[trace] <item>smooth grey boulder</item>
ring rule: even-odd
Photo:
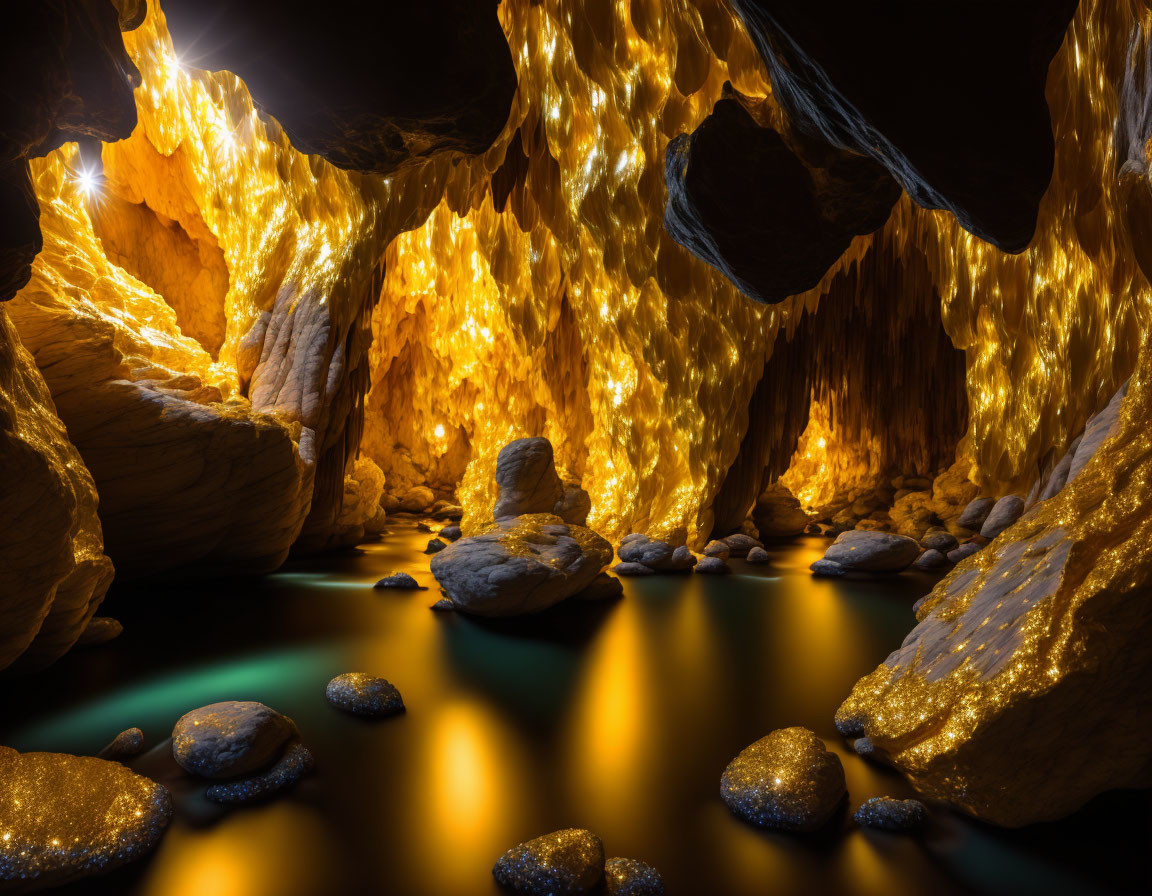
[[[995,498],[987,497],[979,497],[974,499],[966,506],[957,519],[956,525],[974,532],[979,532],[996,502]]]
[[[939,550],[930,548],[922,553],[913,564],[916,569],[924,571],[933,571],[941,569],[948,566],[948,559],[946,555]]]
[[[670,562],[674,551],[671,545],[661,541],[651,540],[643,536],[625,543],[622,542],[618,553],[621,561],[642,564],[654,570],[659,568]]]
[[[718,557],[704,557],[696,564],[695,571],[700,574],[721,575],[730,573],[731,570],[726,561]]]
[[[751,549],[755,547],[764,548],[764,544],[760,541],[740,532],[726,536],[723,540],[729,547],[731,558],[744,558]]]
[[[766,549],[758,547],[752,547],[749,551],[746,557],[747,563],[758,564],[764,564],[770,562],[770,556]]]
[[[845,575],[846,569],[838,563],[822,558],[812,563],[809,567],[815,577],[839,577]]]
[[[896,572],[904,570],[916,560],[921,551],[920,546],[914,539],[893,533],[867,530],[851,530],[841,534],[825,553],[824,559],[834,562],[846,569],[875,572]]]
[[[172,734],[173,754],[176,761],[185,771],[206,778],[227,778],[247,774],[269,765],[280,753],[285,744],[297,733],[291,720],[262,703],[243,701],[229,701],[208,705],[189,712],[177,721]]]
[[[727,543],[720,540],[712,540],[706,544],[703,551],[704,555],[710,557],[715,556],[725,560],[729,558],[731,552]]]
[[[957,547],[959,543],[955,536],[945,530],[936,530],[928,532],[922,539],[920,543],[923,548],[934,550],[942,554],[946,554]]]
[[[617,576],[634,577],[639,577],[655,575],[655,570],[640,563],[625,561],[615,565],[612,570]]]
[[[444,550],[447,544],[439,538],[435,538],[428,541],[424,554],[434,554]]]
[[[807,728],[794,727],[774,731],[743,750],[726,768],[721,779],[721,796],[730,810],[743,819],[759,827],[793,831],[813,831],[824,825],[847,795],[844,771],[838,756],[828,751],[821,740]]]
[[[373,586],[375,589],[388,590],[425,590],[411,575],[403,572],[394,572],[382,578]]]
[[[434,556],[431,562],[431,572],[458,610],[479,616],[505,616],[535,613],[553,606],[588,587],[612,559],[612,547],[607,541],[587,528],[567,524],[554,514],[530,514],[495,523],[482,534],[457,540]]]
[[[947,558],[951,563],[956,564],[978,552],[981,546],[973,542],[966,542],[947,554]]]
[[[504,446],[498,454],[495,475],[498,492],[492,518],[499,521],[529,514],[551,514],[564,495],[563,486],[555,470],[553,447],[547,438],[536,437],[515,440]]]
[[[601,889],[604,882],[605,856],[601,839],[590,831],[579,829],[564,829],[530,840],[511,849],[499,859],[493,869],[493,875],[499,883],[521,894],[532,896],[580,896]]]
[[[988,515],[980,530],[980,536],[989,539],[993,539],[1018,520],[1024,511],[1025,501],[1022,496],[1013,494],[1004,496],[998,500]]]
[[[438,536],[443,539],[450,541],[458,540],[462,535],[461,527],[457,524],[453,524],[444,527],[439,531]]]

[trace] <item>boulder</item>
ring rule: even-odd
[[[839,757],[828,751],[815,733],[800,727],[775,730],[743,750],[726,768],[721,779],[721,796],[730,809],[741,818],[756,826],[791,831],[813,831],[824,825],[847,796],[844,772]]]
[[[0,850],[0,889],[28,889],[54,887],[82,878],[100,874],[142,858],[155,847],[171,819],[171,796],[163,786],[132,772],[119,763],[96,758],[47,753],[22,753],[0,746],[0,825],[4,834]]]
[[[802,534],[811,521],[810,515],[804,511],[799,501],[787,487],[778,482],[772,485],[759,496],[752,512],[752,518],[761,538],[788,537]]]
[[[632,577],[637,577],[654,575],[656,571],[649,567],[639,563],[625,561],[617,564],[612,569],[617,576]]]
[[[755,547],[764,548],[764,544],[758,540],[740,532],[726,536],[723,540],[728,546],[731,558],[745,558],[749,550]]]
[[[913,565],[917,569],[923,571],[935,571],[949,566],[948,556],[935,549],[928,549],[919,556]]]
[[[726,561],[718,557],[704,557],[695,565],[695,572],[702,574],[721,575],[730,573],[731,570]]]
[[[331,679],[326,688],[325,695],[330,704],[351,714],[373,718],[379,718],[399,714],[405,710],[404,702],[397,688],[385,679],[370,676],[364,673],[346,673]]]
[[[235,805],[259,802],[286,790],[314,767],[314,757],[308,748],[298,741],[293,741],[284,750],[274,764],[265,771],[253,776],[209,787],[205,791],[206,798],[217,803]]]
[[[768,552],[764,548],[754,547],[749,550],[746,559],[748,563],[757,564],[765,564],[769,562],[771,558]]]
[[[401,496],[397,510],[402,512],[415,514],[422,513],[429,509],[435,500],[435,496],[431,488],[424,486],[414,486]]]
[[[612,559],[612,548],[608,542],[589,529],[565,523],[555,515],[543,513],[526,515],[496,522],[477,535],[460,539],[435,555],[431,563],[431,572],[458,610],[480,616],[505,616],[540,612],[587,588]]]
[[[946,556],[947,560],[953,564],[957,564],[978,552],[981,546],[972,541],[966,542],[950,552]]]
[[[454,541],[462,537],[462,531],[459,525],[453,524],[442,528],[438,533],[439,537],[448,541]]]
[[[426,590],[419,584],[415,578],[408,574],[403,572],[394,572],[381,579],[373,586],[375,589],[388,590]]]
[[[685,571],[695,565],[696,561],[690,550],[684,545],[675,548],[667,542],[650,539],[645,535],[634,533],[622,541],[618,552],[621,560],[626,563],[633,563],[642,565],[653,571]]]
[[[858,825],[894,832],[911,832],[923,827],[928,817],[927,808],[920,802],[914,799],[899,800],[888,797],[875,797],[868,800],[858,808],[853,817]]]
[[[605,865],[605,879],[607,896],[663,896],[665,891],[662,877],[656,869],[645,863],[631,859],[617,857],[608,859]]]
[[[98,758],[112,761],[121,762],[139,755],[144,749],[144,738],[142,730],[138,728],[131,728],[122,732],[98,754]]]
[[[552,444],[545,438],[536,437],[514,440],[503,447],[497,457],[495,477],[498,491],[492,517],[498,521],[530,514],[554,514],[556,506],[562,502],[565,490],[555,470]]]
[[[730,549],[726,542],[718,540],[711,540],[705,546],[703,552],[705,556],[712,557],[718,557],[725,560],[729,558],[730,554]]]
[[[980,530],[996,502],[996,499],[989,497],[978,497],[969,502],[955,522],[959,527],[976,532]]]
[[[824,559],[837,563],[846,569],[876,572],[897,572],[906,568],[917,559],[920,553],[920,546],[915,540],[898,534],[873,531],[851,530],[840,535],[825,553]]]
[[[592,893],[603,885],[605,872],[605,856],[601,839],[589,831],[578,829],[566,829],[542,836],[512,848],[499,859],[492,870],[497,881],[517,893],[529,896],[575,896]]]
[[[424,553],[427,554],[434,554],[444,550],[447,546],[445,542],[438,538],[428,540]]]
[[[441,598],[432,605],[431,604],[430,609],[440,612],[452,611],[456,610],[455,606],[449,598]]]
[[[279,755],[283,747],[296,733],[294,724],[286,717],[261,703],[232,701],[213,704],[191,711],[180,718],[174,728],[172,738],[173,755],[179,765],[189,773],[208,778],[228,778],[246,774],[267,766]]]
[[[927,533],[921,541],[921,546],[926,549],[934,550],[942,554],[946,554],[957,547],[959,543],[955,536],[945,530],[935,530]]]
[[[583,526],[587,526],[587,518],[591,510],[591,500],[587,491],[577,482],[564,481],[562,495],[555,505],[552,511],[567,522]]]
[[[842,576],[846,573],[847,569],[836,562],[821,558],[810,565],[810,569],[815,577],[838,577]]]
[[[1018,520],[1024,511],[1025,500],[1022,496],[1011,494],[999,499],[989,513],[980,530],[980,536],[991,540],[995,538],[1002,532]]]

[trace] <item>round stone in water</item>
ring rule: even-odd
[[[329,682],[326,689],[326,698],[333,706],[350,713],[364,717],[377,718],[395,715],[405,710],[403,700],[397,688],[385,679],[357,672],[339,675]]]

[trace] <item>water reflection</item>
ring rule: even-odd
[[[121,729],[140,724],[152,745],[164,740],[179,714],[196,705],[223,699],[260,699],[293,716],[317,759],[317,773],[277,803],[221,816],[183,811],[151,862],[72,889],[76,893],[112,892],[129,896],[311,896],[388,892],[451,896],[496,894],[490,865],[511,844],[560,827],[587,825],[602,836],[610,855],[633,856],[660,867],[673,894],[1035,892],[1025,882],[1042,882],[1046,894],[1091,892],[1100,878],[1129,891],[1148,876],[1140,845],[1152,833],[1143,803],[1137,822],[1113,809],[1033,835],[995,831],[947,815],[923,839],[907,839],[853,829],[848,808],[818,837],[799,838],[761,833],[734,820],[717,797],[720,772],[737,751],[774,728],[799,724],[815,729],[843,759],[853,808],[871,795],[911,795],[903,780],[851,754],[832,728],[833,711],[854,682],[900,643],[912,622],[911,605],[931,584],[914,576],[879,582],[814,581],[805,568],[823,547],[815,540],[779,547],[766,569],[736,561],[732,577],[683,576],[628,580],[625,600],[602,605],[566,605],[534,619],[488,622],[429,611],[438,592],[374,592],[370,585],[385,573],[404,570],[433,585],[422,549],[429,536],[410,526],[358,554],[296,562],[277,576],[238,583],[173,583],[159,601],[154,587],[117,590],[105,608],[125,622],[125,635],[108,647],[71,654],[44,675],[7,688],[0,697],[0,742],[20,748],[94,753]],[[400,687],[409,711],[396,719],[371,723],[335,712],[322,698],[327,679],[348,670],[383,675]],[[157,774],[179,791],[191,788],[162,747],[152,753],[168,764]]]

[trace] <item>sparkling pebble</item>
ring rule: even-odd
[[[599,838],[588,830],[566,829],[551,833],[516,846],[503,855],[493,868],[493,874],[499,883],[511,888],[516,892],[530,896],[574,896],[593,892],[604,882],[605,860],[603,846]]]
[[[204,795],[211,801],[223,804],[244,804],[266,799],[288,788],[314,767],[313,754],[300,741],[293,741],[284,751],[280,758],[267,770],[261,774],[228,783],[215,785],[208,788]]]
[[[915,799],[899,800],[888,797],[875,797],[868,800],[857,809],[854,819],[858,825],[896,832],[908,832],[921,828],[927,820],[928,814],[926,807]]]
[[[143,732],[138,728],[131,728],[122,732],[98,754],[99,758],[111,761],[121,762],[138,755],[144,750],[144,741]]]
[[[179,719],[173,731],[173,755],[179,765],[187,772],[209,778],[228,778],[250,773],[268,765],[279,755],[284,745],[296,732],[291,720],[260,702],[229,701],[209,705],[189,712]]]
[[[395,572],[379,580],[373,587],[377,589],[406,590],[427,590],[418,584],[416,579],[407,573],[399,572]]]
[[[403,712],[405,708],[402,697],[396,687],[383,678],[373,677],[363,673],[345,673],[334,678],[328,683],[325,694],[328,702],[334,706],[352,714],[374,718],[379,718],[393,715]]]
[[[726,574],[730,572],[730,567],[722,558],[714,556],[707,556],[700,559],[695,568],[696,572],[701,574],[720,575]]]
[[[815,831],[826,822],[847,795],[843,768],[838,757],[826,749],[823,743],[812,731],[799,727],[775,730],[743,750],[726,768],[721,779],[721,796],[735,814],[756,826],[793,831]]]
[[[656,869],[645,863],[632,859],[616,857],[608,860],[605,865],[605,874],[606,888],[608,896],[664,896],[664,887],[662,877]]]
[[[172,815],[171,795],[164,787],[131,771],[120,764],[96,758],[47,753],[20,753],[0,746],[0,891],[17,881],[16,889],[48,887],[103,873],[141,858],[156,846]]]

